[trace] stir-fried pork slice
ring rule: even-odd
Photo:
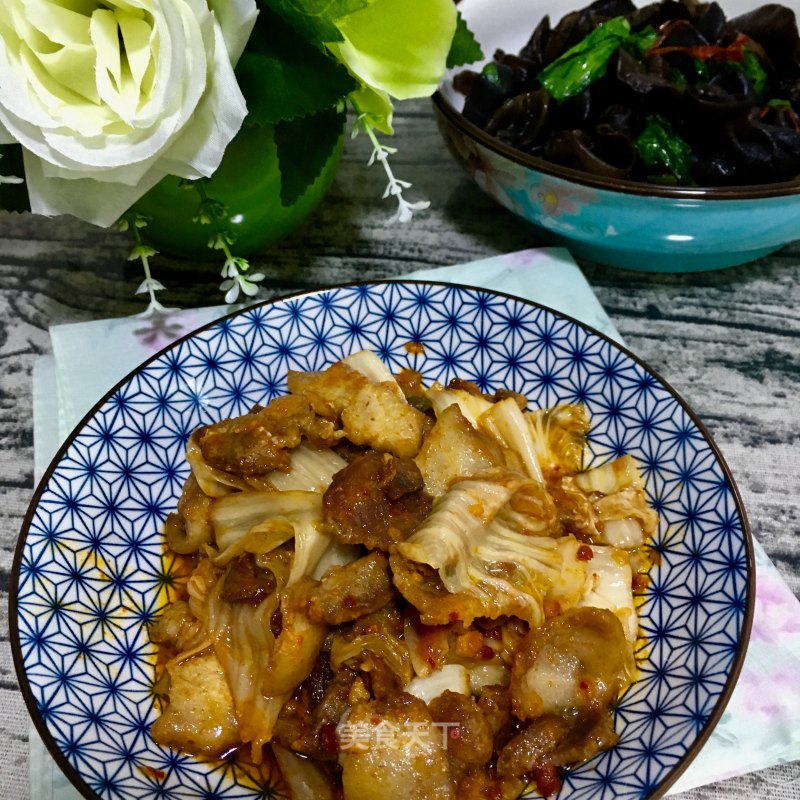
[[[351,640],[357,637],[378,633],[384,633],[399,640],[403,637],[404,629],[404,610],[399,603],[392,602],[371,613],[357,619],[346,629],[341,631],[347,640]]]
[[[486,686],[482,691],[480,700],[476,701],[474,697],[455,692],[447,691],[428,703],[433,719],[447,728],[447,753],[453,779],[456,786],[456,796],[461,800],[485,800],[490,797],[499,800],[517,800],[524,787],[524,782],[518,777],[503,777],[494,773],[490,766],[495,745],[499,733],[504,744],[510,735],[511,725],[510,705],[507,689],[497,686]]]
[[[399,399],[390,386],[383,384],[369,384],[358,391],[353,400],[342,412],[341,419],[344,432],[353,443],[359,445],[367,445],[379,451],[389,452],[402,457],[413,457],[418,453],[424,434],[431,424],[426,414],[410,405],[407,401]]]
[[[481,691],[478,703],[480,709],[491,729],[493,737],[493,750],[498,751],[508,742],[514,732],[514,722],[511,712],[511,699],[508,687],[497,684],[484,686]]]
[[[195,435],[205,461],[212,466],[231,473],[246,476],[262,475],[276,469],[287,471],[291,468],[290,451],[299,445],[304,436],[313,442],[332,444],[337,439],[334,424],[329,420],[319,418],[314,413],[308,400],[294,396],[284,396],[273,399],[268,406],[236,418],[223,420],[200,429]]]
[[[335,761],[338,755],[338,744],[335,733],[336,725],[350,707],[350,696],[353,684],[357,676],[355,672],[346,668],[333,672],[329,663],[329,653],[324,649],[319,655],[311,672],[282,708],[274,729],[274,738],[286,747],[315,759],[323,761]]]
[[[392,544],[405,539],[429,513],[432,499],[423,489],[422,476],[412,459],[400,458],[384,453],[371,451],[356,459],[346,467],[334,475],[331,484],[323,496],[323,513],[325,522],[340,542],[347,544],[362,544],[371,549],[387,551]]]
[[[547,798],[559,792],[561,788],[564,770],[556,758],[558,747],[558,735],[562,732],[560,725],[553,723],[554,717],[545,716],[535,721],[515,737],[499,755],[496,768],[498,776],[503,779],[504,783],[525,778],[541,796]],[[611,744],[596,747],[595,753]],[[569,731],[563,735],[570,736]]]
[[[222,667],[213,652],[207,652],[172,665],[169,669],[170,678],[169,705],[151,727],[151,734],[154,740],[163,746],[178,748],[188,753],[213,757],[220,755],[240,742],[233,700]]]
[[[613,746],[618,741],[618,735],[614,730],[611,714],[578,716],[570,720],[560,716],[548,714],[538,718],[513,737],[501,751],[497,760],[497,773],[506,778],[519,778],[530,775],[534,777],[539,793],[545,796],[555,793],[560,787],[563,768],[586,761],[595,755]]]
[[[421,623],[428,626],[445,625],[461,619],[467,625],[477,617],[486,616],[486,609],[479,598],[464,592],[451,593],[445,587],[436,569],[424,564],[414,562],[393,551],[389,559],[395,585],[405,599],[419,611]]]
[[[593,716],[584,717],[578,724],[574,724],[569,734],[549,756],[554,766],[564,767],[581,763],[610,748],[616,744],[620,735],[615,731],[613,718],[610,712]]]
[[[512,708],[515,716],[523,720],[533,719],[544,714],[553,714],[570,718],[576,715],[605,712],[630,680],[634,669],[631,649],[619,619],[609,610],[588,607],[571,610],[550,619],[528,633],[517,651],[511,677]]]
[[[544,715],[515,735],[505,746],[498,757],[497,768],[499,775],[518,777],[530,772],[536,767],[550,762],[551,755],[570,733],[570,723],[562,717],[555,715]]]
[[[337,362],[323,371],[311,372],[289,370],[287,376],[287,385],[290,393],[306,398],[316,413],[328,419],[337,419],[353,399],[360,389],[368,385],[369,381],[365,376],[343,363]]]
[[[463,414],[458,405],[454,403],[441,411],[433,428],[427,435],[415,460],[424,478],[426,491],[434,497],[442,496],[453,482],[460,479],[478,476],[493,468],[504,464],[502,449],[493,439],[476,429]]]
[[[337,625],[348,622],[379,609],[391,600],[394,593],[387,558],[383,553],[373,552],[347,565],[332,567],[322,578],[319,585],[312,591],[308,612],[310,619],[332,625]]]
[[[344,665],[358,671],[366,686],[374,698],[381,699],[394,694],[409,682],[414,674],[407,645],[403,638],[403,614],[396,605],[390,602],[377,611],[358,618],[346,629],[341,629],[331,638],[330,661],[332,667],[336,672]]]
[[[248,603],[257,605],[261,602],[276,589],[277,583],[276,577],[271,570],[258,566],[252,554],[246,553],[236,557],[229,563],[223,578],[219,594],[220,600],[230,603]]]
[[[339,722],[349,710],[357,693],[353,693],[353,687],[358,678],[355,671],[345,668],[340,668],[326,685],[322,697],[312,709],[311,724],[321,746],[330,754],[338,754],[338,745],[335,735],[335,729]]]
[[[612,746],[618,740],[613,728],[611,706],[631,677],[633,666],[631,649],[618,618],[609,610],[586,607],[570,610],[547,621],[527,634],[516,653],[510,684],[513,712],[518,719],[532,721],[502,748],[496,767],[500,775],[511,778],[533,774],[540,794],[547,796],[557,791],[560,782],[559,768],[583,761]]]
[[[150,628],[150,640],[162,646],[169,647],[171,652],[175,654],[188,650],[199,642],[203,632],[202,625],[192,614],[187,601],[183,600],[176,600],[168,605]]]
[[[445,691],[429,703],[429,710],[434,721],[446,727],[447,753],[451,766],[451,771],[454,776],[463,773],[469,765],[475,766],[487,763],[491,759],[493,748],[493,734],[491,725],[473,697],[451,691]]]
[[[518,800],[525,789],[527,782],[519,779],[501,777],[488,768],[472,768],[457,782],[456,793],[458,800]]]
[[[431,800],[454,800],[455,795],[440,726],[436,726],[424,702],[406,693],[399,693],[384,701],[370,701],[356,704],[338,730],[343,767],[342,780],[345,799],[350,800]]]
[[[188,554],[197,553],[204,544],[211,541],[213,534],[210,515],[213,499],[202,491],[194,475],[190,474],[185,483],[177,505],[177,511],[169,514],[165,523],[164,531],[169,548],[180,554]]]
[[[332,419],[340,419],[346,437],[355,445],[367,445],[376,450],[393,453],[398,456],[413,457],[418,452],[424,434],[430,423],[426,415],[409,404],[395,381],[375,382],[343,363],[338,363],[321,372],[304,373],[289,371],[288,386],[292,393],[307,398],[317,414]]]

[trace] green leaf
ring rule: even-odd
[[[259,13],[259,19],[236,69],[237,79],[249,106],[245,125],[264,125],[297,118],[334,106],[358,86],[357,82],[342,65],[327,53],[310,44],[279,16],[268,10]]]
[[[658,43],[661,36],[652,26],[648,25],[640,31],[635,33],[631,33],[624,39],[623,44],[628,50],[636,55],[642,55],[653,46]]]
[[[457,12],[456,30],[447,56],[446,65],[448,69],[472,63],[483,58],[484,54],[472,31],[468,28],[467,24],[460,12]]]
[[[552,62],[540,73],[539,80],[551,96],[560,101],[576,95],[605,74],[609,60],[622,43],[631,39],[630,26],[625,17],[615,17],[600,25],[583,39]]]
[[[501,82],[499,70],[497,63],[493,62],[489,62],[482,68],[481,73],[482,77],[484,77],[488,83],[495,87],[501,87]]]
[[[313,115],[313,124],[309,124],[309,119],[282,121],[275,126],[274,135],[281,175],[281,200],[284,206],[288,206],[295,202],[318,177],[324,165],[337,146],[342,135],[346,116],[344,112],[336,109],[327,109]]]
[[[150,258],[158,254],[158,251],[146,244],[141,244],[133,247],[129,253],[128,260],[130,261]]]
[[[309,43],[321,46],[325,43],[341,41],[343,38],[335,23],[344,17],[368,6],[374,0],[260,0],[261,7],[266,7],[278,14],[298,32]]]
[[[456,10],[452,0],[374,0],[369,6],[338,20],[337,26],[344,37],[343,41],[329,44],[329,49],[363,84],[385,92],[397,99],[428,96],[434,92],[443,76],[447,57],[456,27]]]
[[[690,147],[674,130],[669,121],[659,115],[652,115],[647,118],[646,127],[636,140],[636,149],[643,162],[649,166],[665,169],[675,176],[679,184],[686,185],[691,183],[691,176],[690,172],[692,152]]]
[[[747,48],[742,48],[742,62],[730,61],[726,62],[728,67],[741,72],[747,77],[753,87],[757,98],[760,99],[764,97],[767,87],[768,77],[757,55],[751,50]]]
[[[364,119],[371,127],[389,135],[393,134],[392,120],[393,114],[393,106],[389,97],[386,93],[367,86],[362,86],[350,95],[349,100],[359,117]]]

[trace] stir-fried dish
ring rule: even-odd
[[[526,45],[516,55],[498,51],[480,74],[467,70],[455,77],[455,87],[467,95],[463,115],[508,145],[551,162],[594,175],[672,185],[728,186],[790,181],[800,176],[800,41],[794,10],[773,2],[729,20],[718,3],[692,0],[663,0],[637,8],[631,0],[598,0],[580,10],[567,14],[551,29],[549,16],[540,20]]]
[[[424,386],[419,373],[404,370],[395,378],[373,352],[361,351],[320,372],[289,372],[288,393],[242,416],[198,428],[188,442],[189,479],[164,529],[168,548],[188,561],[189,575],[181,597],[169,604],[150,630],[159,647],[161,714],[151,728],[156,742],[211,760],[244,748],[253,762],[274,757],[294,799],[392,800],[516,798],[531,781],[544,796],[558,790],[564,770],[616,744],[612,708],[635,675],[634,648],[637,637],[636,589],[644,583],[657,515],[648,505],[637,463],[627,455],[585,471],[588,413],[580,404],[527,411],[527,399],[510,390],[487,395],[465,380]]]

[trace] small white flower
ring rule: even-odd
[[[395,154],[398,150],[395,148],[389,147],[385,145],[380,144],[375,146],[367,163],[367,166],[372,166],[376,160],[380,162],[385,162],[390,154]]]
[[[390,180],[383,194],[382,198],[385,199],[390,196],[401,196],[403,188],[409,188],[413,185],[409,182],[395,179],[394,180]]]
[[[398,199],[398,208],[394,215],[389,220],[390,224],[398,223],[405,224],[411,220],[415,211],[422,211],[430,207],[430,201],[420,201],[408,204],[401,195]]]
[[[152,291],[163,291],[165,288],[161,282],[151,277],[146,277],[138,287],[135,293],[137,294],[141,294]]]
[[[249,269],[249,264],[246,259],[238,257],[228,257],[225,262],[220,273],[224,279],[220,285],[220,290],[226,293],[224,299],[227,304],[232,304],[236,302],[239,296],[240,292],[248,297],[254,297],[258,292],[259,288],[256,284],[266,278],[263,273],[246,274]]]

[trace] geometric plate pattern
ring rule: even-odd
[[[484,290],[436,283],[389,281],[327,289],[273,301],[233,314],[175,343],[126,378],[93,409],[64,445],[37,489],[21,533],[12,582],[12,639],[20,682],[36,726],[63,769],[86,797],[108,800],[227,800],[284,796],[274,775],[247,776],[232,763],[211,765],[159,747],[148,736],[156,714],[152,694],[155,654],[145,628],[168,600],[178,565],[162,556],[161,525],[177,500],[187,469],[183,452],[189,433],[199,424],[237,415],[284,392],[287,369],[317,370],[359,349],[373,349],[395,372],[404,366],[419,370],[427,381],[465,377],[488,391],[507,386],[526,395],[534,408],[571,400],[586,403],[591,415],[591,449],[595,465],[627,452],[642,462],[648,495],[662,518],[654,545],[660,556],[641,601],[640,678],[621,700],[617,713],[619,745],[570,773],[560,796],[574,800],[653,797],[664,791],[697,752],[723,710],[742,663],[752,614],[754,576],[749,529],[738,494],[717,448],[687,405],[658,377],[631,354],[585,325],[536,304]]]

